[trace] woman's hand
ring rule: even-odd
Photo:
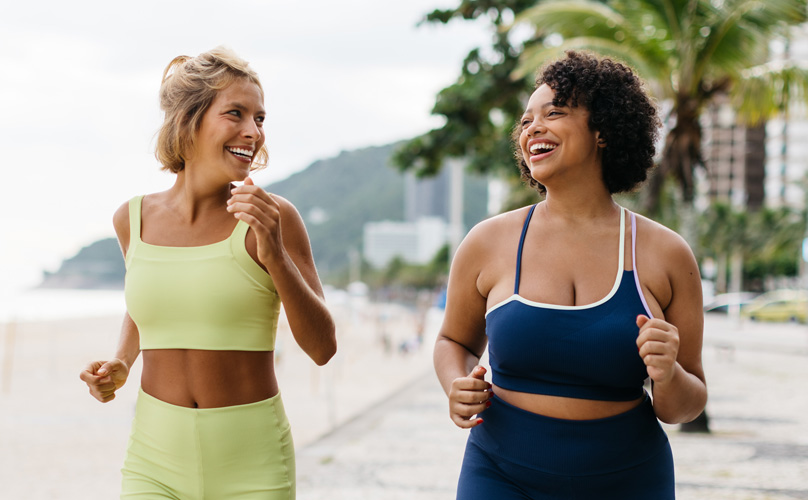
[[[231,191],[232,195],[228,202],[227,210],[240,220],[244,220],[255,232],[257,244],[258,259],[267,268],[283,254],[284,250],[281,232],[281,221],[280,206],[273,196],[254,184],[253,180],[248,177],[242,186],[238,186]]]
[[[109,402],[115,398],[115,391],[124,385],[128,377],[129,372],[129,368],[124,362],[116,358],[109,361],[95,361],[88,364],[80,374],[80,379],[88,385],[91,395],[99,401],[103,403]]]
[[[478,415],[491,405],[489,400],[493,395],[491,384],[484,380],[486,369],[481,366],[475,366],[468,376],[454,379],[451,383],[449,394],[450,419],[460,428],[471,428],[484,422],[481,418],[471,419],[473,415]]]
[[[677,327],[661,319],[656,318],[651,319],[644,315],[638,315],[636,322],[640,329],[637,341],[639,353],[646,366],[649,377],[657,384],[663,384],[671,380],[674,376],[679,350],[679,333]]]

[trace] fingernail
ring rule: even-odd
[[[490,400],[486,402],[486,408],[490,407],[492,404]]]
[[[481,424],[483,423],[483,419],[482,418],[478,418],[477,420],[477,424]]]

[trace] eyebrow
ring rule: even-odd
[[[228,108],[235,108],[242,111],[248,111],[248,108],[244,105],[238,102],[232,102],[227,104],[225,107]],[[258,112],[259,113],[266,114],[265,108],[261,107]]]
[[[544,110],[550,107],[552,107],[557,106],[551,101],[549,101],[540,106],[539,110]],[[529,110],[526,110],[524,114],[521,116],[528,114]]]

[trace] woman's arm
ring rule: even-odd
[[[88,385],[91,395],[100,401],[105,403],[115,398],[115,391],[124,385],[127,379],[131,368],[140,353],[138,328],[127,312],[123,321],[118,345],[114,357],[108,361],[94,361],[89,363],[80,374],[80,379]],[[124,258],[128,249],[130,238],[129,234],[130,230],[128,203],[124,203],[116,212],[113,218],[113,223]]]
[[[479,291],[477,285],[481,264],[485,257],[479,225],[469,233],[458,249],[452,263],[449,279],[445,315],[434,349],[433,358],[435,369],[441,384],[449,399],[450,418],[460,428],[470,428],[482,423],[482,419],[471,420],[472,416],[480,414],[488,405],[488,399],[492,396],[490,384],[484,380],[485,369],[477,364],[486,347],[487,339],[485,335],[485,314],[486,300]]]
[[[135,324],[127,313],[124,318],[119,343],[113,358],[107,361],[94,361],[88,364],[80,374],[80,379],[88,385],[90,394],[101,402],[105,403],[114,399],[116,391],[125,384],[132,366],[140,353],[139,342],[139,333]]]
[[[707,390],[702,364],[703,311],[701,281],[697,263],[690,249],[683,239],[674,233],[666,232],[653,247],[654,254],[660,257],[658,261],[666,276],[669,286],[669,299],[662,303],[664,318],[649,319],[643,315],[639,317],[637,323],[640,329],[637,343],[653,383],[652,387],[654,410],[661,421],[671,424],[688,422],[696,418],[704,409],[707,399]]]
[[[233,190],[233,195],[228,202],[228,210],[238,218],[249,224],[255,235],[257,259],[272,277],[276,289],[281,298],[294,338],[303,350],[319,365],[324,365],[336,352],[335,326],[324,300],[322,288],[314,263],[307,233],[302,219],[293,205],[281,197],[269,194],[247,178],[244,184]]]

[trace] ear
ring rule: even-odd
[[[605,148],[607,145],[605,139],[598,134],[597,143],[598,147],[603,148]]]

